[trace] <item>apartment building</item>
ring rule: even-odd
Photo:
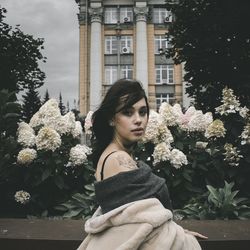
[[[171,13],[165,9],[165,0],[102,0],[75,0],[79,5],[79,12],[78,16],[79,22],[80,53],[79,58],[79,93],[80,113],[85,114],[90,110],[95,110],[101,102],[103,96],[111,85],[118,79],[123,78],[134,78],[141,81],[148,96],[150,107],[156,110],[162,102],[183,102],[182,65],[174,65],[173,59],[167,59],[160,53],[172,45],[164,36],[173,20]]]

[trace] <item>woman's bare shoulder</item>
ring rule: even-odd
[[[128,153],[124,151],[117,151],[109,155],[105,162],[104,169],[103,174],[104,172],[104,179],[115,175],[121,172],[123,172],[133,170],[138,168],[136,163]]]

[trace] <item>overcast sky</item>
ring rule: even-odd
[[[77,19],[78,7],[74,0],[0,0],[0,5],[8,10],[7,11],[5,22],[13,26],[20,24],[20,29],[25,33],[32,35],[36,38],[44,38],[44,50],[42,50],[43,55],[47,57],[47,63],[41,63],[40,67],[46,74],[45,84],[39,89],[42,99],[44,96],[45,90],[48,89],[50,96],[58,99],[59,94],[61,90],[64,105],[69,101],[70,107],[73,108],[74,99],[78,100],[78,80],[79,44],[78,21]]]

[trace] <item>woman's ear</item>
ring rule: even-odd
[[[112,128],[114,126],[114,122],[115,121],[111,120],[110,119],[109,124]]]

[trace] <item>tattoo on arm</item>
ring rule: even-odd
[[[129,159],[129,158],[122,155],[118,155],[116,158],[121,166],[124,167],[131,169],[137,169],[137,165],[135,161],[133,159]]]

